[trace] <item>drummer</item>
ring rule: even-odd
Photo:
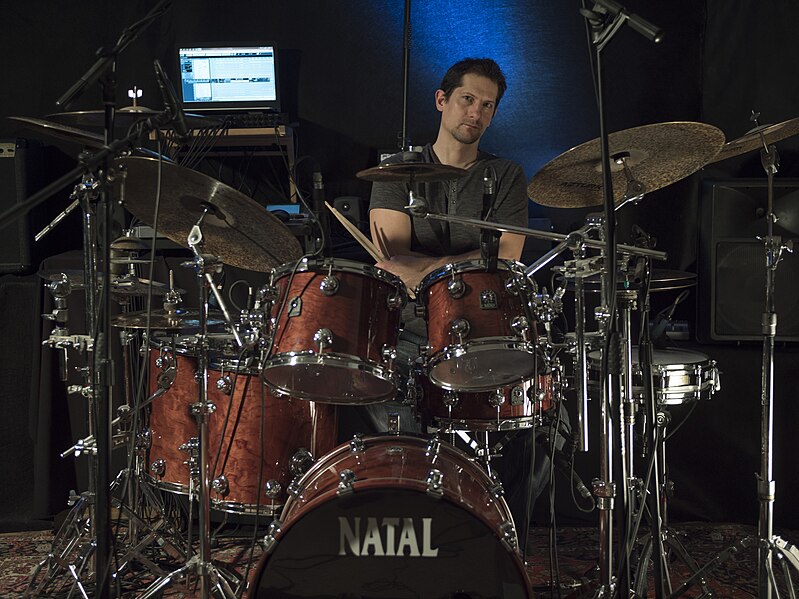
[[[462,178],[424,183],[419,191],[432,212],[479,218],[483,208],[484,176],[495,177],[495,194],[488,220],[526,227],[528,206],[525,177],[521,165],[481,150],[478,143],[492,122],[507,86],[504,75],[495,61],[488,58],[466,58],[449,67],[435,95],[435,107],[442,114],[436,142],[423,146],[421,160],[465,169],[469,173]],[[372,240],[388,259],[376,265],[399,276],[410,289],[415,289],[427,273],[447,264],[481,259],[479,229],[411,216],[407,209],[410,186],[404,182],[374,182],[369,203]],[[404,326],[398,346],[400,364],[416,360],[427,340],[425,321],[415,315],[414,305],[410,301],[403,314]],[[365,406],[377,431],[385,431],[389,412],[399,413],[401,430],[419,432],[412,410],[395,402]],[[499,239],[498,258],[515,261],[520,259],[525,239],[522,235],[503,233]],[[517,447],[512,458],[507,454],[503,462],[514,462],[508,468],[524,472],[524,450]],[[508,489],[508,476],[502,476],[507,491],[515,491],[522,506],[525,486],[520,479]],[[537,458],[536,471],[546,472],[545,464]],[[402,161],[402,155],[397,153],[385,162]],[[535,476],[542,487],[533,494],[543,491],[544,477]],[[525,446],[529,452],[529,435],[524,434]]]

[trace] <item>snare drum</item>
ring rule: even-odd
[[[420,374],[416,378],[416,403],[423,422],[428,427],[447,433],[459,431],[497,431],[523,429],[541,425],[544,414],[553,407],[554,389],[552,374],[540,374],[536,377],[510,387],[505,387],[485,392],[460,392],[444,390],[432,384],[426,376]]]
[[[524,264],[504,261],[499,262],[495,272],[487,272],[482,261],[468,261],[445,266],[428,274],[420,284],[417,300],[425,315],[429,347],[426,366],[427,374],[432,382],[443,389],[468,392],[487,391],[519,384],[534,377],[536,364],[534,357],[537,335],[530,304],[535,291],[533,281],[524,275]]]
[[[693,401],[709,399],[720,387],[720,379],[716,362],[704,354],[688,350],[670,349],[653,349],[652,385],[658,405],[679,405]],[[635,345],[632,349],[632,389],[633,397],[642,401],[644,392],[642,373],[638,360],[639,350]],[[590,374],[589,384],[596,387],[600,378],[601,352],[596,351],[588,353]]]
[[[352,261],[337,259],[304,259],[300,262],[281,267],[273,273],[270,292],[274,300],[271,311],[274,327],[271,337],[271,349],[262,371],[263,381],[277,393],[314,401],[338,404],[369,404],[394,398],[397,386],[393,371],[393,361],[399,333],[401,309],[407,300],[405,287],[399,278],[381,269]]]
[[[325,455],[296,483],[280,519],[273,523],[266,538],[266,550],[247,593],[250,598],[295,597],[479,597],[530,598],[529,583],[518,552],[516,534],[505,499],[495,493],[491,479],[461,451],[442,441],[395,436],[357,438]]]
[[[287,499],[286,490],[290,481],[304,473],[316,459],[335,447],[337,430],[336,406],[300,400],[292,397],[278,398],[260,381],[258,366],[240,367],[237,360],[228,359],[215,362],[209,369],[209,398],[217,408],[209,418],[209,458],[211,478],[211,508],[226,512],[252,514],[258,509],[261,514],[277,515]]]

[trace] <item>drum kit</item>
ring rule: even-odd
[[[167,237],[190,247],[195,259],[183,264],[197,273],[200,309],[180,309],[181,289],[135,276],[142,243],[127,235],[113,242],[115,264],[125,271],[111,276],[111,291],[125,298],[147,294],[163,298],[163,309],[129,311],[112,318],[111,324],[142,345],[128,355],[147,372],[147,397],[137,397],[133,387],[113,424],[114,447],[128,447],[129,468],[114,481],[112,502],[127,524],[116,532],[123,557],[113,579],[150,576],[143,597],[154,597],[180,576],[206,578],[205,593],[231,597],[246,587],[250,597],[267,597],[276,588],[291,588],[290,596],[307,596],[324,579],[326,590],[361,591],[399,576],[404,585],[442,596],[454,589],[479,595],[530,596],[520,536],[489,460],[499,453],[488,446],[487,433],[539,430],[574,392],[577,409],[576,446],[588,448],[587,399],[602,393],[602,361],[607,360],[602,331],[587,331],[586,298],[602,289],[597,277],[606,269],[596,215],[581,230],[565,235],[419,211],[424,217],[540,237],[556,245],[532,265],[500,260],[493,270],[481,259],[450,264],[429,273],[417,287],[414,301],[400,278],[363,262],[306,255],[285,227],[246,196],[206,176],[158,159],[126,156],[115,161],[115,177],[125,209]],[[701,353],[675,349],[654,349],[648,378],[637,356],[644,347],[634,344],[633,312],[648,310],[649,293],[685,290],[696,282],[688,272],[651,270],[648,260],[666,257],[652,248],[619,245],[617,292],[622,349],[619,361],[623,394],[611,421],[622,422],[624,489],[636,518],[642,518],[647,484],[635,472],[636,417],[652,394],[657,445],[644,450],[657,463],[657,485],[666,490],[665,435],[670,407],[708,400],[720,386],[716,364]],[[725,146],[719,131],[699,123],[665,123],[611,134],[612,152],[623,155],[617,175],[653,190],[697,171]],[[50,592],[63,576],[86,597],[93,551],[92,494],[79,499],[51,554],[32,577],[29,596]],[[530,181],[529,193],[544,206],[587,207],[597,204],[596,143],[572,149],[546,166]],[[210,564],[210,514],[272,520],[258,544],[264,554],[248,578]],[[394,400],[398,395],[415,410],[423,435],[402,433],[397,422],[388,423],[389,434],[356,437],[340,446],[337,437],[338,409]],[[64,316],[70,291],[90,288],[77,272],[42,273],[56,301],[51,347],[93,352],[92,337],[69,334]],[[230,314],[213,278],[225,264],[269,275],[239,315]],[[411,301],[427,325],[428,343],[403,378],[396,350],[403,308]],[[381,181],[446,180],[456,175],[449,166],[404,164],[395,168],[385,165],[359,173],[362,178]],[[532,276],[568,249],[574,257],[555,267],[560,287],[550,296]],[[575,295],[575,332],[554,333],[567,291]],[[677,540],[665,530],[664,543],[682,560],[700,570]],[[91,455],[97,451],[94,433],[65,452]],[[649,545],[635,582],[643,590],[654,545]],[[481,566],[468,572],[441,566],[441,560],[464,560]],[[72,135],[63,125],[29,123],[44,134]],[[456,448],[456,435],[486,440]],[[592,492],[600,504],[606,490],[597,479]],[[167,557],[183,564],[171,573],[162,568]],[[191,529],[196,515],[201,519],[197,539]],[[212,292],[220,310],[208,309]],[[86,197],[85,179],[75,193]],[[615,198],[620,206],[630,194]]]
[[[529,265],[487,257],[449,264],[431,272],[411,291],[394,275],[372,265],[304,251],[287,228],[254,200],[214,179],[164,159],[130,151],[131,139],[111,143],[80,128],[92,120],[106,122],[106,114],[64,113],[48,120],[14,117],[43,135],[76,143],[102,156],[83,160],[73,198],[84,214],[84,271],[43,273],[56,307],[47,317],[56,324],[46,343],[60,354],[106,352],[110,336],[100,320],[123,332],[124,354],[140,377],[125,376],[124,400],[115,419],[105,419],[99,396],[112,373],[109,360],[97,359],[79,390],[88,400],[89,434],[64,453],[89,456],[90,490],[78,497],[49,554],[32,575],[27,596],[43,596],[62,589],[84,597],[110,583],[122,590],[144,586],[142,598],[159,597],[175,580],[198,581],[201,596],[240,597],[375,596],[532,597],[525,569],[527,523],[515,523],[491,462],[503,451],[487,435],[558,429],[561,408],[573,399],[577,419],[572,446],[584,452],[589,448],[589,396],[601,397],[599,445],[610,464],[591,485],[602,536],[609,538],[619,470],[623,511],[630,524],[621,554],[629,558],[645,514],[658,519],[629,586],[645,596],[651,561],[664,561],[664,547],[691,566],[694,583],[705,586],[705,573],[665,528],[666,438],[670,407],[707,401],[719,388],[719,371],[708,355],[676,349],[653,350],[648,330],[650,293],[683,291],[696,281],[690,274],[651,268],[667,255],[648,246],[616,244],[609,257],[602,234],[608,217],[589,215],[585,226],[567,235],[429,212],[423,198],[410,194],[408,210],[417,217],[549,240],[555,247]],[[711,162],[762,148],[799,132],[798,119],[757,130],[728,144],[720,130],[702,123],[674,122],[643,126],[607,135],[615,209],[689,176]],[[184,266],[196,275],[198,309],[185,311],[176,285],[155,282],[151,261],[138,258],[143,245],[129,234],[105,245],[97,230],[109,228],[97,205],[98,187],[115,196],[129,213],[190,252]],[[603,205],[602,144],[597,139],[560,154],[533,177],[526,191],[536,203],[557,208],[586,208]],[[392,415],[385,434],[359,435],[340,445],[337,433],[341,411],[399,399],[414,410],[423,434],[408,434]],[[241,518],[255,530],[245,569],[235,571],[212,560],[211,516]],[[452,180],[467,173],[452,166],[405,161],[362,170],[357,176],[368,181],[414,183]],[[229,310],[216,277],[228,265],[269,276],[236,315]],[[397,350],[404,310],[411,303],[427,325],[427,347],[406,365]],[[66,327],[70,293],[84,289],[89,333],[75,335]],[[146,308],[111,317],[98,299],[104,294],[121,300],[146,296]],[[127,466],[109,485],[101,475],[111,447],[125,447]],[[551,295],[534,277],[567,251],[572,256],[554,269],[561,281]],[[771,534],[770,515],[763,515],[764,552],[796,556]],[[120,112],[131,125],[164,126],[161,113]],[[595,309],[596,330],[588,331],[587,296],[598,291],[614,300]],[[568,291],[574,295],[574,331],[557,330]],[[616,567],[609,544],[599,543],[601,577]],[[634,458],[640,424],[647,428],[644,469]],[[113,526],[98,512],[105,497],[119,516]],[[610,372],[620,380],[618,402],[608,401]],[[115,560],[102,555],[112,529]],[[769,249],[774,268],[784,247],[778,243]],[[633,314],[638,312],[642,325],[637,345]],[[771,482],[769,457],[765,458],[763,484]],[[140,279],[135,268],[150,263],[150,274]],[[152,309],[152,296],[163,298],[163,310]],[[611,320],[619,326],[614,336],[606,333]]]

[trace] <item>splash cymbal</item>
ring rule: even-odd
[[[725,142],[724,134],[717,128],[703,123],[689,122],[668,122],[641,126],[609,134],[609,147],[615,204],[619,204],[625,197],[628,181],[623,162],[628,166],[634,179],[642,183],[646,192],[654,191],[680,180],[696,172],[715,157]],[[597,138],[569,150],[549,162],[533,177],[528,186],[528,197],[540,205],[565,208],[582,208],[603,205],[603,193],[600,140]]]
[[[462,177],[469,173],[465,169],[437,163],[413,162],[399,162],[395,163],[383,164],[357,172],[356,176],[361,179],[374,182],[399,182],[412,180],[422,182],[443,181]]]
[[[161,163],[162,170],[160,212],[158,219],[158,231],[174,242],[185,247],[191,229],[205,212],[201,227],[203,236],[203,252],[217,255],[224,264],[260,272],[268,272],[275,267],[299,258],[303,253],[299,242],[286,226],[265,208],[240,192],[204,174],[169,163]],[[154,212],[159,161],[151,158],[126,157],[117,161],[126,169],[123,186],[123,204],[135,217],[152,226]]]
[[[769,145],[799,134],[799,117],[775,124],[759,126],[751,130],[741,137],[726,143],[719,152],[710,162],[713,163],[763,148],[761,132],[767,145]]]

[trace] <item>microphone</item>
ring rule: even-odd
[[[489,272],[495,272],[498,258],[499,233],[495,231],[487,229],[481,229],[480,238],[481,257],[486,263],[486,270]],[[496,174],[492,166],[487,166],[484,171],[484,187],[481,216],[481,220],[488,220],[494,207]]]
[[[156,58],[154,64],[156,79],[158,85],[163,99],[164,104],[170,115],[173,129],[180,143],[186,143],[190,137],[188,128],[186,123],[184,111],[180,107],[175,91],[162,66]]]
[[[483,181],[484,181],[483,202],[480,220],[486,220],[492,211],[495,193],[495,184],[496,176],[493,167],[485,167]]]
[[[613,0],[595,0],[594,10],[600,8],[614,16],[620,15],[625,18],[631,28],[651,41],[657,43],[661,42],[665,34],[663,30],[639,16],[628,12],[624,7]]]
[[[317,170],[312,173],[312,198],[313,210],[316,216],[320,231],[320,243],[323,250],[326,246],[325,242],[329,239],[328,220],[324,205],[324,185],[321,171]]]

